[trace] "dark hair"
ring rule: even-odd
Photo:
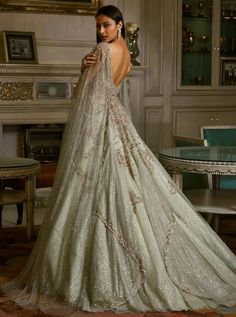
[[[95,17],[96,19],[99,15],[103,15],[108,17],[115,21],[117,25],[120,21],[122,21],[122,25],[121,32],[122,37],[125,38],[125,29],[123,17],[121,11],[116,7],[112,5],[106,5],[108,6],[104,6],[99,9],[96,14]],[[97,39],[97,43],[100,43],[101,41],[100,37],[99,36],[97,31],[96,35]]]

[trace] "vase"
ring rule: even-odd
[[[139,50],[137,41],[138,37],[138,35],[139,27],[137,23],[130,22],[126,24],[126,40],[128,48],[130,52],[131,57],[131,61],[132,65],[137,66],[141,65],[140,64],[136,59],[139,55]]]

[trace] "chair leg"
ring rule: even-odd
[[[2,213],[3,207],[4,206],[0,205],[0,227],[2,227]]]
[[[211,223],[213,219],[213,214],[209,213],[207,213],[205,217],[205,218],[209,225],[211,225]]]
[[[22,224],[23,212],[23,203],[18,203],[17,206],[17,214],[18,212],[17,225],[18,225]]]
[[[215,214],[213,218],[213,222],[212,226],[213,230],[217,233],[219,232],[219,215],[217,214]]]

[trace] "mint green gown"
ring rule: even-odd
[[[172,311],[210,309],[215,309],[220,306],[236,306],[236,257],[196,211],[190,203],[176,186],[165,170],[139,136],[118,97],[118,90],[112,80],[109,44],[100,42],[94,50],[98,59],[98,64],[84,71],[80,79],[73,107],[70,112],[63,142],[56,179],[53,187],[50,204],[33,251],[22,273],[13,281],[2,287],[5,293],[12,297],[17,303],[27,308],[38,308],[48,313],[64,314],[85,311],[103,311],[107,310],[148,312],[153,311]]]

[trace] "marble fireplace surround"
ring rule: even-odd
[[[66,123],[68,114],[72,101],[73,87],[78,81],[80,73],[80,65],[76,65],[22,64],[0,64],[0,155],[10,157],[25,156],[25,141],[26,129],[43,125],[49,127]],[[144,96],[143,87],[144,71],[149,68],[146,66],[133,66],[131,71],[125,81],[125,85],[121,86],[120,96],[122,102],[129,105],[132,118],[141,135],[143,128],[143,94]],[[53,93],[53,89],[50,90],[52,93],[42,99],[38,97],[38,82],[54,82],[67,84],[68,90],[68,94],[61,98],[53,97]],[[41,174],[41,186],[46,184],[51,179],[52,172],[51,167],[46,172]]]
[[[80,65],[36,64],[0,64],[0,155],[5,154],[4,143],[6,144],[6,140],[3,140],[3,135],[6,127],[13,126],[18,127],[22,125],[55,124],[65,123],[67,119],[69,109],[71,105],[71,97],[73,93],[73,86],[77,83],[80,73]],[[141,79],[148,66],[133,66],[126,80],[126,86],[128,90],[128,95],[132,95],[129,103],[135,105],[139,110],[139,105],[143,93],[140,92]],[[39,98],[38,90],[39,84],[44,82],[55,83],[61,83],[66,84],[68,88],[68,92],[66,96],[53,96],[53,93],[47,97]],[[135,108],[132,117],[134,122],[139,131],[139,117],[143,113]],[[121,89],[121,99],[125,98]],[[134,96],[134,91],[139,91],[140,93]]]
[[[28,64],[19,65],[9,64],[0,64],[0,150],[1,154],[5,154],[4,144],[3,139],[4,127],[9,126],[48,124],[52,124],[65,123],[67,119],[68,111],[70,107],[73,88],[77,81],[80,73],[80,65],[50,65]],[[38,99],[37,84],[45,81],[55,83],[62,83],[68,86],[68,93],[66,97],[51,96]]]
[[[71,101],[72,86],[77,82],[80,71],[80,67],[77,65],[42,65],[36,64],[32,65],[26,64],[22,65],[4,64],[0,64],[0,124],[19,124],[58,123],[64,123],[66,120],[68,111]],[[41,99],[37,98],[37,83],[45,81],[55,83],[67,83],[69,90],[67,98],[57,98],[57,96],[48,98]]]

